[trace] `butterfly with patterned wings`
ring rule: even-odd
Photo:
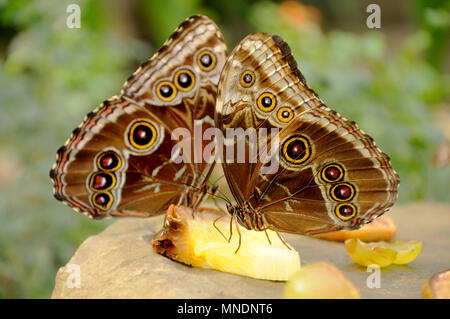
[[[89,114],[57,153],[57,159],[50,172],[54,187],[54,196],[76,210],[94,218],[121,216],[150,216],[162,213],[171,205],[181,202],[190,207],[201,203],[206,183],[215,163],[202,157],[205,144],[191,138],[192,158],[175,159],[188,156],[174,152],[176,141],[171,140],[171,134],[174,129],[182,127],[193,133],[197,124],[201,132],[214,126],[214,111],[219,77],[227,55],[227,50],[222,34],[214,22],[207,17],[197,15],[187,19],[180,25],[152,58],[140,66],[124,85],[120,96],[107,100],[97,109]]]
[[[278,128],[277,143],[269,143],[276,139],[270,136],[258,139],[257,149],[277,147],[272,159],[278,162],[277,170],[269,174],[264,172],[265,164],[261,161],[251,162],[247,146],[244,150],[236,150],[234,154],[245,152],[245,163],[234,161],[224,161],[222,165],[229,186],[237,204],[228,206],[228,212],[237,223],[246,229],[261,231],[268,229],[284,232],[310,235],[347,229],[355,229],[383,214],[396,202],[399,177],[391,166],[389,157],[378,148],[372,138],[367,135],[353,122],[349,121],[327,107],[315,92],[309,88],[304,77],[299,70],[288,45],[278,36],[256,33],[244,38],[228,58],[221,75],[215,115],[216,127],[222,131],[239,128]],[[246,145],[252,142],[244,135]],[[227,145],[234,144],[228,140]]]

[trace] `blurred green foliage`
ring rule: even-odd
[[[139,0],[127,2],[115,1],[8,1],[0,0],[0,282],[0,297],[49,297],[57,269],[66,263],[82,240],[104,228],[110,221],[92,221],[64,206],[53,198],[48,172],[55,159],[55,152],[88,112],[109,97],[120,92],[121,85],[140,63],[150,57],[181,21],[192,14],[201,13],[212,17],[223,30],[230,49],[248,32],[261,31],[281,35],[290,45],[309,84],[328,105],[359,124],[392,159],[393,165],[401,176],[400,201],[421,200],[449,200],[450,169],[433,169],[429,163],[436,146],[443,138],[434,121],[434,115],[449,104],[449,75],[441,70],[447,57],[448,13],[447,2],[438,2],[428,9],[425,1],[415,1],[416,12],[425,12],[417,18],[416,26],[406,37],[399,39],[399,47],[391,53],[383,29],[356,33],[338,31],[326,25],[322,28],[315,14],[334,10],[332,1],[319,2],[320,11],[306,6],[294,6],[298,12],[286,10],[286,3],[258,1],[149,1]],[[81,6],[81,29],[68,29],[66,8],[72,2]],[[364,23],[366,14],[363,10],[358,13]]]

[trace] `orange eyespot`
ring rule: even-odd
[[[330,190],[330,194],[333,199],[337,201],[348,201],[352,200],[355,194],[355,190],[354,186],[349,183],[341,183],[334,185]]]
[[[340,165],[336,164],[329,164],[322,169],[321,173],[321,177],[323,181],[332,183],[335,182],[342,180],[344,176],[344,171],[342,167]]]
[[[92,175],[89,182],[89,188],[93,191],[106,191],[111,189],[115,186],[116,182],[116,178],[115,178],[114,174],[107,172],[97,172],[93,174]]]
[[[287,107],[283,107],[279,109],[277,113],[277,116],[280,121],[284,123],[287,123],[293,118],[294,114],[291,108]]]
[[[214,53],[213,53],[209,50],[205,49],[198,54],[197,59],[197,63],[203,71],[211,71],[216,65],[216,59],[217,59]]]
[[[160,99],[165,102],[168,102],[174,99],[177,94],[177,89],[171,82],[167,81],[162,81],[157,85],[156,89],[156,93],[159,99]]]
[[[241,74],[240,81],[241,86],[246,88],[250,87],[254,84],[255,80],[255,76],[254,72],[248,70],[246,71],[245,71]]]
[[[157,136],[157,131],[154,125],[148,122],[144,121],[136,121],[131,127],[128,134],[128,139],[131,145],[135,148],[139,150],[147,149],[155,143]]]
[[[271,93],[267,92],[260,95],[257,100],[257,105],[259,109],[265,112],[269,112],[273,110],[275,107],[277,103],[275,96]]]
[[[282,151],[283,158],[290,163],[297,165],[302,164],[310,158],[311,154],[311,145],[309,141],[305,136],[299,135],[295,135],[284,142],[281,149]]]
[[[184,69],[177,71],[174,77],[174,82],[177,88],[182,91],[190,91],[195,85],[195,76],[190,70]]]
[[[340,219],[344,221],[347,221],[351,219],[356,216],[357,212],[357,210],[355,206],[353,204],[349,203],[344,203],[336,206],[335,211],[336,216]]]
[[[114,201],[114,199],[111,193],[107,192],[97,192],[95,193],[94,193],[91,199],[94,206],[102,210],[107,210],[110,208]]]
[[[118,170],[121,166],[122,164],[121,159],[119,155],[112,151],[107,151],[100,154],[97,159],[97,167],[102,170],[112,172]]]

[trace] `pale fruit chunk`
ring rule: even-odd
[[[381,267],[385,267],[394,264],[405,264],[414,260],[419,253],[422,247],[422,243],[418,241],[396,241],[392,243],[384,242],[379,242],[365,243],[358,239],[353,238],[345,241],[345,246],[348,253],[352,260],[363,266],[367,266],[375,264]]]
[[[192,216],[192,210],[184,207],[176,207],[172,205],[167,212],[164,227],[155,237],[152,243],[153,248],[159,253],[179,262],[196,267],[213,269],[254,278],[278,281],[285,281],[300,268],[300,255],[291,247],[286,247],[275,232],[267,230],[267,234],[270,239],[270,244],[264,231],[250,231],[240,226],[241,247],[236,251],[239,246],[239,234],[234,222],[233,224],[231,242],[227,241],[230,230],[230,218],[213,209],[200,209]],[[224,235],[219,232],[213,224],[216,219],[215,225]],[[223,217],[217,220],[222,215]]]
[[[331,264],[323,262],[319,262],[306,265],[293,275],[286,284],[284,290],[284,298],[293,299],[360,299],[360,294],[357,288],[335,267]]]
[[[317,238],[343,242],[348,239],[353,238],[358,238],[364,242],[387,241],[392,240],[396,233],[396,226],[392,218],[382,216],[365,225],[360,228],[355,230],[342,231],[320,234],[314,236]]]
[[[450,269],[448,269],[435,274],[426,281],[422,287],[422,298],[427,299],[450,299]]]

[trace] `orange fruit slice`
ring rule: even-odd
[[[345,231],[341,231],[316,235],[314,236],[321,239],[336,241],[344,241],[351,238],[358,238],[365,242],[388,241],[395,237],[396,231],[396,226],[392,218],[382,216],[356,230]]]

